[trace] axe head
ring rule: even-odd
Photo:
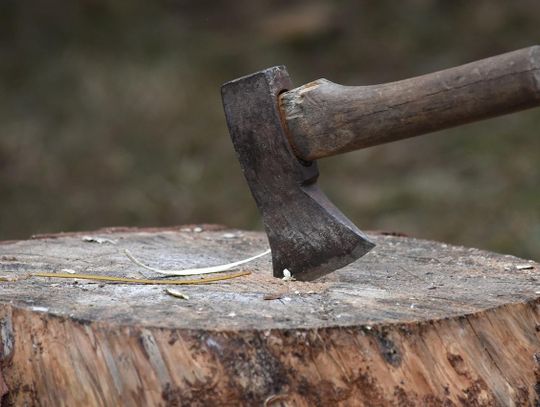
[[[279,94],[293,88],[285,66],[271,68],[228,82],[222,86],[222,96],[225,113],[231,137],[244,174],[263,219],[272,254],[274,277],[283,277],[286,268],[296,280],[311,280],[349,264],[368,252],[375,245],[331,203],[317,185],[318,171],[316,162],[302,162],[295,155],[289,143],[279,109]]]

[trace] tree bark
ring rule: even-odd
[[[190,298],[182,299],[165,294],[163,286],[115,284],[79,280],[33,277],[0,283],[0,341],[2,405],[89,406],[133,405],[210,406],[223,405],[310,406],[359,405],[372,406],[533,405],[540,401],[540,308],[538,274],[540,264],[509,256],[404,237],[370,233],[377,247],[362,259],[316,282],[288,282],[273,277],[269,255],[239,268],[252,272],[249,276],[211,284],[173,287]],[[224,263],[256,254],[268,248],[265,236],[260,233],[201,226],[166,229],[109,229],[94,232],[41,236],[31,240],[0,243],[0,278],[21,278],[35,272],[80,273],[139,278],[141,271],[154,279],[155,275],[131,262],[123,252],[128,249],[145,264],[161,268],[183,268]]]

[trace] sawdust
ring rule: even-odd
[[[258,292],[262,291],[274,294],[286,294],[291,293],[310,294],[323,292],[330,287],[330,282],[314,282],[290,281],[284,281],[281,279],[273,277],[268,271],[268,267],[258,267],[254,266],[243,270],[251,271],[250,275],[244,278],[222,285],[228,290],[235,292]]]

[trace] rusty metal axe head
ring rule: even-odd
[[[272,253],[273,275],[282,278],[284,269],[288,269],[293,277],[299,280],[310,280],[349,264],[368,252],[375,245],[331,203],[317,185],[318,171],[316,162],[303,162],[296,157],[291,148],[280,113],[278,98],[279,94],[292,88],[292,83],[284,66],[271,68],[234,80],[223,85],[222,90],[223,103],[230,134],[244,174],[262,216]]]

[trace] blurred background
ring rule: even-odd
[[[220,223],[239,228],[261,228],[260,220],[234,154],[222,111],[219,88],[223,82],[272,65],[285,64],[297,85],[322,77],[344,84],[363,85],[407,78],[540,43],[540,2],[536,0],[373,1],[343,0],[330,1],[262,0],[212,1],[45,1],[3,0],[0,6],[0,239],[24,238],[37,233],[80,230],[119,225],[156,226],[190,223]],[[434,134],[321,160],[321,184],[332,200],[362,229],[396,231],[419,237],[484,248],[540,260],[540,108]]]

